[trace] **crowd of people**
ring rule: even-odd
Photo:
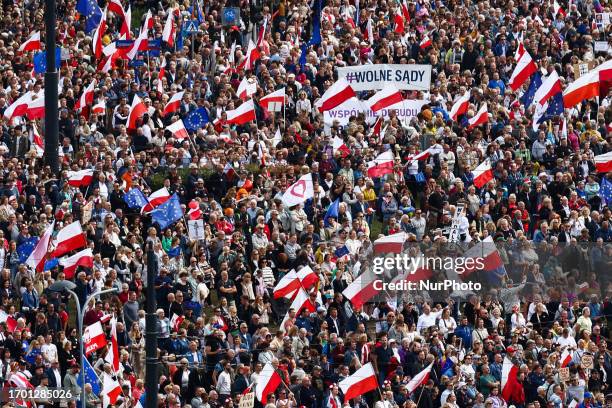
[[[100,1],[106,27],[89,27],[90,14],[80,11],[82,1],[57,0],[57,44],[61,49],[59,99],[60,173],[52,173],[37,137],[44,134],[44,118],[7,117],[6,110],[26,92],[41,96],[45,85],[33,62],[38,51],[19,49],[37,30],[45,37],[43,0],[3,1],[0,11],[0,101],[2,136],[0,142],[0,376],[6,387],[66,388],[81,396],[79,338],[75,301],[67,294],[48,289],[55,281],[73,280],[87,327],[101,321],[110,343],[86,357],[99,378],[113,377],[122,387],[110,405],[95,377],[86,384],[86,407],[136,407],[147,393],[157,393],[160,407],[237,408],[269,363],[283,380],[265,399],[265,408],[468,408],[600,408],[612,406],[610,328],[612,312],[612,237],[609,174],[597,171],[593,157],[610,152],[612,93],[607,90],[533,126],[535,106],[522,103],[529,81],[515,91],[508,85],[520,45],[531,54],[540,73],[558,72],[564,89],[581,75],[581,63],[594,68],[611,57],[610,5],[599,0],[449,1],[327,0]],[[379,296],[357,307],[343,293],[373,257],[373,241],[404,231],[412,249],[435,255],[444,249],[452,229],[467,247],[492,237],[505,266],[479,293],[403,293]],[[406,122],[391,112],[380,128],[360,114],[343,123],[326,120],[316,102],[338,78],[337,68],[366,64],[426,64],[432,69],[430,90],[403,90],[403,99],[426,100],[418,115]],[[40,271],[26,263],[22,247],[54,225],[55,232],[79,220],[94,258],[70,277],[51,255]],[[145,311],[148,250],[155,252],[159,389],[145,389]],[[106,52],[126,36],[117,4],[131,12],[130,38],[137,38],[144,22],[148,38],[160,40],[172,12],[173,44],[161,40],[159,53],[143,51],[136,64],[124,55],[116,59]],[[134,188],[149,196],[162,188],[179,199],[185,216],[165,229],[124,197]],[[308,291],[315,310],[290,310],[291,299],[274,297],[274,288],[287,273],[309,266],[319,279]],[[347,401],[337,384],[370,362],[376,370],[378,389]],[[236,91],[245,77],[254,85],[255,120],[237,126],[226,115],[246,101]],[[283,195],[296,179],[311,174],[315,196],[295,206],[284,205]],[[209,118],[183,139],[166,127],[202,107]],[[396,157],[393,172],[371,178],[367,163],[387,149]],[[283,87],[287,98],[280,111],[271,113],[257,101]],[[491,162],[493,179],[478,189],[473,170],[487,158]],[[115,370],[107,355],[112,349],[110,316],[115,320],[120,369]],[[455,121],[449,117],[452,105],[469,91],[470,108]],[[467,124],[485,102],[488,107],[488,122],[472,128]],[[93,168],[89,184],[70,185],[71,173]],[[130,108],[136,95],[147,107],[130,127]],[[203,219],[203,240],[190,235],[187,219]],[[411,393],[406,385],[433,362],[428,378]],[[75,401],[35,400],[32,407],[75,406]],[[179,110],[164,116],[165,104],[183,90]],[[409,159],[433,145],[435,153],[423,161]],[[503,369],[506,358],[517,368],[510,383]],[[86,304],[89,295],[112,287],[117,289]],[[93,100],[78,101],[95,79]],[[252,42],[260,55],[245,65]],[[197,33],[182,30],[191,19],[197,22]],[[447,271],[435,270],[432,279],[445,280]],[[361,91],[357,98],[366,100],[375,91]],[[338,137],[346,148],[333,147]],[[327,209],[340,202],[333,215]]]

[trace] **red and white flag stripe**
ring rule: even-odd
[[[433,361],[431,364],[417,374],[410,380],[406,386],[408,394],[412,394],[417,388],[423,385],[428,381],[431,371],[433,367]]]
[[[380,291],[374,288],[374,283],[378,278],[374,275],[366,271],[355,279],[347,287],[342,293],[351,303],[354,309],[358,309],[375,296]]]
[[[110,333],[111,337],[108,350],[104,360],[111,365],[112,370],[118,374],[120,365],[119,360],[119,350],[117,336],[117,329],[116,327],[117,321],[115,317],[110,319],[111,330]]]
[[[408,234],[402,231],[398,233],[387,236],[382,237],[374,241],[373,245],[373,249],[375,254],[386,253],[393,253],[398,254],[402,251],[404,244],[408,238]]]
[[[345,401],[350,401],[350,400],[377,388],[378,384],[375,371],[371,363],[367,363],[350,376],[338,383],[339,388],[343,391]]]
[[[572,356],[571,352],[569,348],[565,348],[562,353],[560,359],[560,367],[563,368],[568,366],[572,360]]]
[[[612,60],[609,60],[583,75],[567,86],[563,93],[564,105],[565,108],[573,107],[584,100],[599,96],[605,93],[609,87],[612,80]]]
[[[94,78],[91,83],[84,90],[82,94],[75,104],[75,110],[80,110],[89,105],[93,104],[94,94],[94,89],[96,84],[96,80]]]
[[[22,95],[11,104],[4,112],[5,118],[10,121],[11,119],[25,115],[28,109],[28,105],[32,102],[32,94],[30,90]]]
[[[518,367],[513,364],[506,354],[504,358],[502,369],[502,376],[501,380],[502,396],[504,400],[509,401],[512,394],[513,389],[518,386],[517,376],[518,372]]]
[[[8,381],[9,383],[18,388],[24,388],[33,389],[35,388],[30,382],[27,376],[21,372],[14,372],[9,376]]]
[[[44,94],[40,95],[32,99],[28,104],[26,112],[26,115],[29,120],[42,119],[45,115],[45,101]]]
[[[106,23],[107,7],[103,11],[102,16],[98,25],[93,35],[92,41],[92,45],[94,53],[96,59],[98,59],[102,56],[103,48],[103,37],[106,31],[107,26]]]
[[[143,116],[147,111],[147,107],[138,95],[134,93],[134,96],[131,107],[128,115],[127,124],[127,129],[135,129],[137,120]]]
[[[40,37],[40,31],[36,31],[19,47],[18,51],[21,52],[30,51],[41,50],[42,46],[42,43]]]
[[[162,187],[162,188],[152,193],[148,198],[148,204],[142,207],[141,213],[146,213],[152,211],[153,209],[167,201],[171,196],[169,192],[166,187]]]
[[[81,226],[80,221],[76,221],[61,229],[53,242],[54,252],[50,255],[53,257],[59,257],[71,251],[79,249],[87,246],[87,241]]]
[[[423,50],[431,46],[432,46],[432,41],[430,37],[426,34],[419,44],[420,48]]]
[[[333,109],[349,99],[356,96],[354,90],[344,77],[337,80],[331,87],[327,89],[320,99],[315,102],[315,106],[322,112]]]
[[[491,160],[487,159],[478,166],[473,170],[473,182],[474,186],[480,189],[481,188],[486,185],[489,181],[493,180],[494,176],[492,170],[490,161]]]
[[[165,116],[171,113],[173,113],[179,110],[185,91],[179,91],[181,92],[176,92],[170,99],[164,108],[163,115]]]
[[[230,124],[242,125],[251,121],[256,121],[256,116],[254,104],[252,99],[243,103],[237,108],[230,111],[226,111],[227,117],[227,123]]]
[[[178,120],[167,126],[166,129],[172,133],[173,137],[179,140],[182,140],[188,138],[189,136],[187,131],[182,120],[183,119],[178,119]]]
[[[560,79],[556,71],[554,71],[549,75],[548,75],[541,85],[537,90],[534,96],[534,101],[538,103],[543,107],[549,99],[558,93],[562,91]]]
[[[457,100],[453,105],[449,114],[449,115],[453,121],[457,121],[458,117],[464,114],[468,111],[471,93],[469,90]]]
[[[95,114],[104,114],[106,110],[106,107],[105,100],[101,100],[92,107],[92,113]]]
[[[54,220],[47,228],[39,240],[37,244],[32,252],[27,259],[25,263],[37,272],[41,272],[43,270],[46,259],[48,252],[49,245],[54,230],[55,224]]]
[[[386,108],[399,103],[403,101],[403,97],[400,90],[392,83],[387,83],[382,89],[367,100],[367,104],[372,111],[377,112],[382,109]]]
[[[268,397],[271,394],[281,385],[282,379],[280,375],[276,372],[274,368],[269,361],[258,375],[257,382],[255,388],[255,393],[259,401],[264,405],[267,403]]]
[[[286,90],[283,86],[283,88],[277,90],[259,99],[259,104],[265,109],[271,112],[277,112],[281,110],[285,102],[286,98]]]
[[[488,114],[487,105],[485,102],[480,109],[476,114],[474,117],[470,118],[468,122],[469,124],[468,129],[470,130],[477,126],[481,125],[488,122]]]
[[[67,181],[70,186],[76,187],[89,186],[93,179],[94,169],[83,169],[85,170],[74,171],[68,173],[68,179]]]
[[[78,267],[80,266],[88,268],[93,268],[94,260],[94,256],[92,250],[89,248],[87,248],[71,256],[64,258],[60,259],[59,263],[63,268],[63,272],[66,279],[71,279],[73,278]]]
[[[87,326],[84,330],[83,335],[83,339],[85,351],[84,350],[85,356],[89,356],[92,353],[98,350],[103,348],[107,343],[106,336],[103,329],[102,325],[100,321],[99,321]]]
[[[595,167],[596,165],[596,171],[599,173],[603,173],[612,172],[612,151],[607,153],[600,155],[594,157]]]
[[[374,160],[367,163],[367,171],[369,177],[381,177],[385,175],[393,172],[395,157],[391,150],[387,150],[377,156]]]
[[[538,70],[529,52],[525,51],[520,57],[514,70],[509,81],[509,85],[513,91],[518,90],[529,78],[533,74]]]
[[[174,13],[170,10],[168,10],[168,15],[163,29],[162,36],[162,40],[168,44],[168,46],[173,47],[174,45],[175,28],[174,19]]]
[[[240,83],[237,89],[236,93],[238,97],[244,101],[248,99],[257,92],[257,85],[256,81],[250,79],[245,76]]]
[[[110,405],[114,405],[117,401],[122,392],[121,386],[119,382],[105,371],[102,376],[102,396],[103,406],[106,407]]]

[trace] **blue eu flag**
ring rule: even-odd
[[[58,266],[59,264],[59,259],[55,258],[52,259],[48,260],[47,260],[44,265],[44,271],[48,271]]]
[[[166,228],[182,218],[184,214],[178,197],[176,193],[171,196],[169,200],[159,206],[151,212],[153,222],[157,222],[162,230]]]
[[[527,90],[520,100],[526,110],[533,102],[534,97],[537,90],[542,84],[542,74],[538,70],[531,78],[531,80]]]
[[[338,198],[329,206],[324,217],[324,226],[329,226],[329,218],[333,217],[336,218],[338,217],[339,207],[339,198]]]
[[[187,130],[191,132],[195,131],[200,128],[204,127],[206,124],[210,122],[208,114],[205,108],[201,107],[197,109],[190,112],[184,120],[184,125]]]
[[[334,255],[338,258],[340,258],[344,256],[349,254],[350,252],[347,246],[345,245],[335,250]]]
[[[34,70],[36,74],[42,74],[46,72],[46,51],[41,51],[43,52],[38,52],[34,55],[33,60]],[[61,48],[57,46],[56,51],[56,70],[59,70],[61,63]]]
[[[101,391],[100,386],[100,381],[91,364],[85,357],[84,360],[84,366],[83,368],[85,376],[85,382],[88,383],[92,386],[92,391],[94,395],[99,395]],[[77,384],[81,387],[83,387],[81,375],[78,375],[77,380]]]
[[[39,239],[38,237],[32,237],[17,247],[17,252],[19,256],[19,263],[25,263],[25,262],[33,251]]]
[[[180,246],[176,246],[176,247],[169,249],[167,253],[170,258],[173,258],[179,256],[181,253],[181,248]]]
[[[136,188],[131,188],[124,196],[124,200],[127,204],[129,208],[141,208],[145,206],[148,202],[147,198],[144,195],[140,189]]]
[[[78,12],[86,18],[86,33],[88,34],[95,30],[99,24],[102,17],[102,11],[97,2],[97,0],[78,0],[76,8]]]
[[[612,204],[612,182],[608,180],[608,179],[604,177],[601,182],[601,184],[599,194],[603,202],[607,205]]]

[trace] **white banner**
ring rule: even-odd
[[[353,97],[335,108],[324,112],[324,125],[331,126],[336,119],[342,127],[348,125],[350,116],[357,116],[363,112],[367,123],[373,123],[379,115],[385,118],[389,117],[391,111],[395,111],[399,120],[405,123],[409,123],[412,118],[417,116],[424,105],[429,102],[425,100],[407,100],[376,112],[369,109],[366,103]]]
[[[412,90],[429,91],[431,83],[431,65],[401,64],[373,64],[369,65],[365,65],[345,67],[338,67],[338,78],[344,77],[355,91],[365,91],[382,89],[385,83],[394,83],[397,88],[401,90]]]

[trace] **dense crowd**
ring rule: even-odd
[[[145,392],[145,298],[149,242],[159,267],[155,282],[158,324],[159,376],[158,401],[164,407],[237,408],[241,397],[254,386],[263,367],[269,362],[284,381],[267,399],[265,408],[409,408],[612,407],[610,325],[612,314],[612,193],[603,173],[596,171],[594,157],[610,151],[612,92],[587,100],[534,126],[534,107],[521,102],[530,81],[514,92],[508,85],[521,42],[543,74],[557,70],[564,88],[580,76],[580,63],[593,67],[611,58],[610,5],[598,0],[453,1],[317,0],[168,2],[114,1],[132,12],[131,39],[137,38],[148,9],[153,13],[148,38],[161,38],[169,12],[177,14],[173,46],[162,41],[160,53],[143,53],[143,66],[119,57],[108,71],[103,68],[109,45],[120,38],[123,20],[109,10],[101,55],[96,55],[94,33],[73,0],[57,0],[57,38],[61,49],[59,123],[61,173],[53,174],[36,144],[36,131],[44,135],[44,120],[2,116],[0,148],[0,377],[8,388],[22,374],[33,387],[65,387],[79,394],[80,356],[76,306],[70,295],[49,290],[51,284],[67,277],[51,255],[41,271],[26,264],[20,247],[55,223],[55,231],[79,220],[94,258],[92,267],[79,266],[73,278],[86,326],[102,321],[110,343],[87,357],[100,379],[105,373],[121,382],[121,394],[111,407],[135,407]],[[357,276],[376,239],[403,231],[423,252],[439,251],[453,228],[468,247],[491,236],[498,247],[506,270],[478,294],[426,293],[374,299],[356,308],[342,293]],[[326,121],[315,103],[338,78],[336,68],[367,64],[427,64],[433,68],[429,91],[403,91],[404,98],[428,101],[411,121],[402,121],[392,114],[384,120],[382,136],[363,115],[352,116],[346,125]],[[42,95],[43,76],[34,72],[34,52],[18,49],[37,30],[44,40],[44,1],[3,1],[0,11],[0,112],[26,92]],[[164,229],[124,198],[131,189],[140,189],[146,197],[163,187],[179,199],[186,216]],[[274,299],[274,288],[285,274],[309,266],[320,279],[309,291],[316,310],[290,311],[291,299]],[[347,402],[337,384],[368,363],[374,364],[379,388]],[[242,125],[228,124],[226,114],[243,103],[236,91],[245,76],[255,83],[256,119]],[[289,186],[305,174],[312,174],[315,196],[289,209],[281,199]],[[166,126],[202,107],[209,121],[178,140]],[[381,177],[368,177],[367,162],[388,149],[395,155],[394,171]],[[270,112],[258,104],[260,98],[284,87],[287,99],[280,112]],[[120,363],[116,372],[105,357],[111,346],[109,316],[115,317]],[[489,158],[494,178],[481,188],[475,187],[473,169]],[[470,109],[455,122],[448,116],[454,102],[469,90]],[[511,391],[503,390],[502,367],[506,357],[518,368]],[[128,117],[135,95],[147,106],[134,129],[128,129]],[[68,183],[71,172],[94,168],[92,182],[76,188]],[[87,384],[87,407],[101,407],[104,399],[99,384]],[[470,130],[468,121],[486,101],[489,121]],[[163,110],[172,94],[185,90],[179,110],[164,117]],[[410,394],[406,384],[433,362],[427,381]],[[189,218],[204,220],[204,239],[190,239]],[[251,40],[261,54],[248,71],[242,63]],[[96,80],[93,103],[76,104],[91,81]],[[225,25],[225,7],[237,7],[241,17]],[[409,160],[432,145],[438,149],[424,161]],[[181,32],[188,20],[198,20],[198,33]],[[36,407],[75,405],[37,400]],[[112,288],[117,290],[85,302],[92,293]],[[333,139],[341,138],[347,152],[333,148]],[[328,208],[338,200],[338,211],[327,218]],[[364,101],[375,92],[363,91],[356,95]],[[431,37],[432,46],[420,47],[425,36]],[[398,14],[406,27],[397,33]],[[435,271],[435,279],[443,279],[445,271]]]

